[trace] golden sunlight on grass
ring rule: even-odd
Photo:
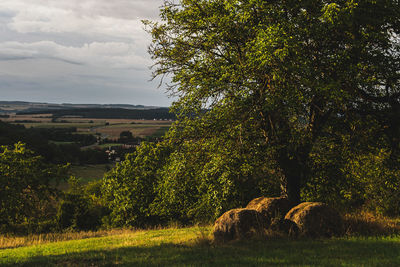
[[[112,229],[114,230],[109,230],[81,232],[54,233],[41,234],[37,234],[18,237],[19,236],[14,236],[0,235],[0,249],[21,247],[26,246],[39,245],[43,244],[63,241],[84,239],[98,237],[118,235],[133,234],[138,232],[141,230],[119,229]]]

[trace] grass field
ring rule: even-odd
[[[109,171],[110,169],[114,167],[114,164],[110,163],[111,164],[106,164],[86,165],[80,166],[76,165],[72,165],[71,168],[71,174],[80,179],[81,182],[86,183],[97,180],[103,178],[105,172]]]
[[[76,240],[63,241],[50,243],[46,241],[30,246],[4,249],[0,250],[0,265],[7,266],[110,266],[118,265],[131,266],[232,266],[238,265],[247,266],[400,266],[400,236],[366,238],[354,237],[314,240],[303,239],[293,240],[288,239],[252,240],[241,241],[220,245],[212,243],[209,237],[211,227],[191,227],[189,228],[137,231],[126,231],[114,234]]]

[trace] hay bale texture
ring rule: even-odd
[[[283,197],[276,197],[272,198],[262,197],[251,200],[246,207],[248,209],[253,209],[261,213],[265,216],[266,220],[267,227],[269,227],[273,220],[280,220],[284,218],[287,213],[293,206],[291,202],[287,198]]]
[[[285,219],[292,221],[297,224],[300,232],[300,235],[310,237],[325,237],[338,236],[343,234],[343,224],[342,219],[340,215],[336,210],[329,206],[323,203],[317,202],[305,202],[300,204],[293,208],[286,214]]]
[[[292,221],[282,218],[280,219],[276,219],[272,221],[270,226],[269,229],[275,232],[282,233],[288,236],[293,237],[297,237],[299,234],[299,229],[296,223]]]
[[[224,242],[236,239],[241,239],[249,237],[255,235],[263,234],[266,226],[266,221],[264,216],[260,213],[253,209],[233,209],[224,213],[222,216],[217,219],[214,225],[213,234],[215,242]]]

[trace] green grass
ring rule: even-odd
[[[76,142],[70,141],[50,141],[48,142],[53,144],[60,145],[65,145],[76,144]]]
[[[163,137],[168,130],[169,130],[170,126],[162,126],[164,127],[160,127],[152,136],[153,137]]]
[[[110,147],[118,147],[124,145],[121,143],[104,143],[106,144],[97,145],[94,147],[102,148],[102,149],[106,148],[108,149]]]
[[[219,245],[210,244],[205,236],[209,234],[210,228],[191,227],[190,228],[138,231],[117,235],[67,241],[10,249],[0,250],[0,265],[47,266],[57,265],[66,266],[111,266],[115,265],[130,266],[233,266],[237,265],[248,266],[400,266],[400,237],[356,238],[356,237],[332,239],[313,240],[303,239],[295,240],[283,239],[261,240],[249,240]]]
[[[86,165],[81,166],[77,165],[72,165],[70,170],[73,175],[78,178],[84,183],[86,183],[97,180],[103,178],[105,172],[114,167],[114,166],[111,162],[110,164],[106,164]]]

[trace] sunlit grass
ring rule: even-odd
[[[222,244],[213,244],[210,236],[211,226],[206,227],[172,228],[165,229],[140,231],[130,230],[118,230],[113,232],[93,233],[91,238],[89,233],[81,233],[77,235],[79,240],[62,241],[74,237],[68,234],[55,236],[52,240],[32,241],[30,246],[0,250],[0,265],[50,266],[54,265],[71,266],[111,266],[115,265],[136,266],[232,266],[238,265],[249,266],[400,266],[400,236],[374,237],[361,237],[349,236],[340,238],[315,240],[306,239],[273,238],[265,237]]]
[[[344,222],[345,232],[347,236],[381,236],[400,235],[400,218],[392,218],[383,216],[379,216],[369,212],[358,212],[356,213],[348,214],[344,215]]]
[[[90,238],[116,235],[129,234],[137,231],[138,230],[120,229],[112,229],[114,230],[94,231],[71,232],[63,233],[57,233],[37,234],[22,236],[0,235],[0,249],[13,248],[28,246],[41,245],[49,243],[59,242],[63,241],[85,239]]]

